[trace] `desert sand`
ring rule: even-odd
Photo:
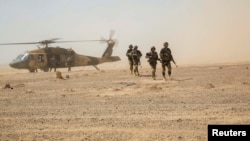
[[[57,140],[78,141],[84,140],[99,141],[174,141],[178,140],[189,141],[207,141],[207,128],[208,124],[250,124],[250,64],[196,66],[180,66],[176,69],[173,65],[173,79],[164,81],[161,76],[161,69],[159,63],[157,67],[157,79],[152,81],[151,74],[151,70],[148,64],[144,64],[140,69],[141,77],[131,75],[126,64],[121,67],[118,66],[119,62],[114,64],[110,63],[99,65],[100,72],[93,67],[82,67],[72,68],[72,72],[67,72],[67,69],[58,69],[62,74],[65,79],[57,79],[55,72],[46,72],[30,73],[26,70],[18,70],[7,67],[0,67],[0,140],[26,140],[48,140],[53,141]],[[14,89],[4,87],[8,82]],[[65,78],[67,74],[70,78]]]

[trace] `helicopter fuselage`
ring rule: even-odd
[[[56,67],[59,68],[63,68],[68,66],[66,66],[67,60],[67,58],[71,57],[72,61],[72,65],[74,66],[74,59],[76,55],[74,51],[70,49],[66,49],[58,47],[47,47],[39,49],[30,51],[29,51],[23,54],[18,55],[18,57],[12,61],[9,65],[14,68],[21,69],[27,69],[31,72],[33,72],[37,69],[40,69],[47,72],[50,67],[50,58],[55,57],[56,61]]]
[[[56,67],[59,68],[64,68],[68,67],[68,59],[70,58],[72,61],[70,65],[73,67],[78,66],[86,66],[93,65],[93,66],[97,65],[101,63],[108,62],[118,61],[121,59],[117,56],[111,56],[111,53],[108,54],[108,56],[102,57],[95,57],[76,54],[72,49],[68,49],[57,47],[44,47],[46,48],[42,48],[35,50],[29,51],[25,53],[20,55],[9,64],[11,67],[19,69],[27,69],[31,72],[33,72],[39,69],[43,70],[43,71],[47,72],[51,66],[51,58],[54,57],[56,61]],[[111,47],[113,46],[109,47],[107,48],[113,48]]]
[[[16,45],[35,44],[39,44],[39,49],[29,51],[23,54],[21,54],[9,64],[12,67],[18,69],[27,69],[31,72],[37,71],[37,69],[40,69],[46,72],[50,69],[55,68],[64,68],[68,67],[69,71],[71,67],[80,66],[89,66],[91,65],[97,68],[96,65],[103,63],[108,62],[120,61],[121,60],[119,56],[112,56],[113,48],[117,40],[113,40],[112,37],[114,33],[115,32],[111,30],[110,35],[108,40],[103,39],[101,40],[86,40],[64,41],[55,41],[61,38],[54,38],[37,42],[33,42],[11,43],[1,43],[0,45]],[[85,42],[88,41],[100,41],[105,42],[107,43],[107,47],[102,56],[103,57],[95,57],[77,54],[71,49],[67,49],[59,47],[50,47],[49,44],[56,43],[80,42]],[[40,46],[44,46],[41,49]]]

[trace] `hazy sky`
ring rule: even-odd
[[[184,64],[196,64],[219,63],[229,62],[250,61],[250,0],[21,0],[0,0],[0,43],[23,42],[35,42],[52,38],[61,38],[61,40],[84,40],[92,39],[97,40],[103,37],[108,39],[110,30],[115,30],[114,38],[118,40],[119,44],[114,50],[114,55],[119,55],[123,61],[127,61],[125,54],[129,44],[137,45],[144,55],[149,51],[151,46],[155,46],[158,52],[162,47],[164,42],[168,41],[176,61],[179,65]],[[54,46],[58,46],[75,49],[76,53],[100,57],[105,49],[106,45],[97,42],[91,43],[75,43],[51,44]],[[24,51],[36,49],[36,45],[2,45],[0,48],[0,64],[7,64]]]

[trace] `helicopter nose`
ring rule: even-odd
[[[13,68],[24,69],[28,67],[26,62],[22,61],[13,61],[8,65]]]
[[[9,63],[9,66],[13,68],[14,68],[14,67],[13,63]]]
[[[17,68],[17,63],[13,62],[12,62],[8,64],[10,65],[9,66],[13,68]]]

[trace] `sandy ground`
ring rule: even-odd
[[[127,68],[109,65],[100,65],[101,72],[91,67],[72,68],[72,72],[69,72],[65,69],[59,69],[64,77],[68,74],[70,78],[65,80],[57,79],[54,72],[49,72],[29,73],[25,70],[17,70],[6,67],[0,67],[0,140],[62,140],[79,141],[83,140],[106,141],[151,141],[160,140],[174,141],[178,140],[193,141],[207,141],[207,128],[208,124],[250,124],[250,64],[240,65],[202,66],[196,66],[173,68],[173,80],[164,81],[161,76],[161,71],[160,66],[158,63],[157,80],[152,80],[150,75],[151,71],[148,65],[144,65],[140,70],[142,76],[138,77],[131,75]],[[7,82],[14,88],[12,89],[2,89]]]

